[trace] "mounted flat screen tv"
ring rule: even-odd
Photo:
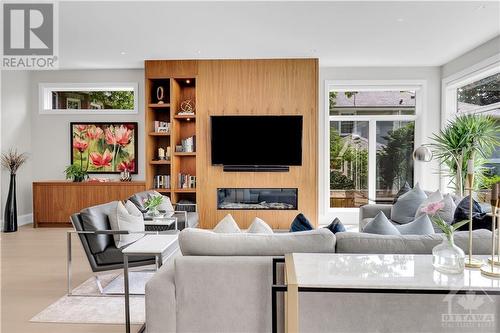
[[[297,166],[302,164],[302,134],[303,120],[302,116],[211,116],[211,156],[213,165],[242,166]]]

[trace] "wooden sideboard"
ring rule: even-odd
[[[34,227],[66,227],[71,226],[70,220],[70,216],[84,208],[117,200],[124,200],[133,194],[145,190],[146,186],[144,181],[120,182],[86,182],[78,183],[66,181],[42,181],[33,183],[33,215]]]

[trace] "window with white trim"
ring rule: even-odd
[[[500,61],[496,60],[488,61],[478,69],[470,69],[460,74],[458,78],[448,78],[443,80],[445,98],[444,119],[448,120],[460,114],[483,114],[492,115],[500,126]],[[500,174],[500,147],[496,147],[488,161],[484,166],[487,170],[485,176],[488,178],[498,177]]]
[[[329,145],[328,174],[329,184],[328,188],[329,208],[355,209],[365,204],[391,202],[398,191],[407,182],[412,186],[414,179],[414,174],[412,154],[414,149],[415,123],[421,104],[421,86],[403,86],[382,84],[376,85],[363,85],[335,84],[327,82],[328,128]]]
[[[125,114],[138,112],[138,87],[137,83],[62,83],[53,84],[49,83],[41,83],[39,86],[39,95],[40,113],[47,114]]]

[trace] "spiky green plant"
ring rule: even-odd
[[[438,133],[434,135],[430,138],[434,141],[431,145],[433,153],[446,168],[443,173],[450,177],[450,185],[454,186],[457,195],[463,195],[463,191],[465,184],[467,169],[467,162],[470,158],[474,160],[475,174],[475,184],[478,189],[484,180],[484,175],[486,159],[490,157],[493,151],[500,143],[497,135],[500,131],[500,127],[492,116],[486,115],[461,115],[452,120],[448,121],[447,126]]]

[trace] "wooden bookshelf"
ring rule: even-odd
[[[164,72],[164,68],[152,68],[146,60],[145,66],[146,70],[145,84],[146,90],[145,94],[146,116],[146,137],[145,141],[146,147],[146,187],[157,191],[170,197],[174,204],[184,199],[196,202],[196,188],[182,188],[182,184],[179,184],[179,174],[188,174],[196,177],[196,152],[175,152],[175,145],[181,145],[182,140],[196,135],[196,115],[177,115],[181,110],[181,103],[188,99],[196,103],[196,74],[177,76]],[[154,188],[154,178],[158,175],[170,175],[171,189]],[[155,121],[170,122],[170,133],[156,132],[154,126]],[[171,155],[168,161],[158,159],[158,151],[160,147],[165,149],[170,148]],[[164,93],[163,104],[158,104],[157,91],[159,86],[163,87]]]

